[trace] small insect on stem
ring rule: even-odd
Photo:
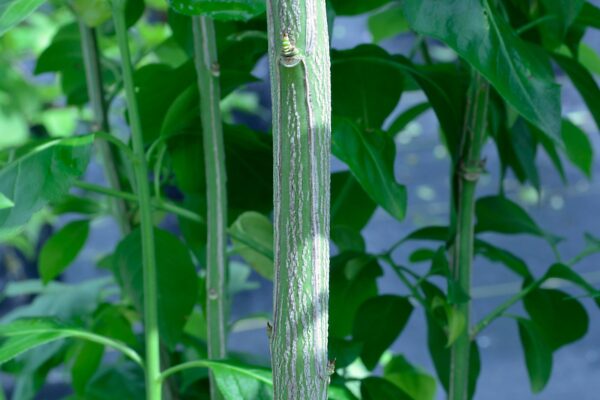
[[[287,58],[296,57],[299,53],[298,49],[291,43],[289,36],[285,31],[282,35],[282,55]]]

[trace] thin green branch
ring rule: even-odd
[[[146,400],[160,400],[162,396],[159,379],[160,373],[160,339],[158,326],[157,291],[157,283],[154,236],[151,199],[148,178],[148,171],[146,163],[140,117],[137,105],[127,30],[125,19],[125,0],[113,0],[113,17],[118,45],[121,58],[125,91],[130,120],[133,151],[136,159],[133,165],[137,193],[139,201],[143,272],[144,308],[144,327],[146,354]]]
[[[226,357],[227,303],[227,202],[225,156],[222,121],[220,107],[221,100],[215,31],[212,19],[204,16],[193,17],[194,58],[197,75],[197,82],[200,95],[200,111],[202,124],[207,193],[207,231],[206,280],[207,346],[209,359],[220,359]],[[211,373],[211,400],[221,399],[214,379]]]
[[[95,137],[102,138],[106,141],[98,144],[103,162],[103,166],[106,179],[111,187],[120,190],[121,186],[117,167],[119,158],[118,154],[107,142],[115,144],[126,154],[130,153],[129,148],[120,141],[104,131],[109,132],[110,128],[108,120],[108,109],[104,91],[100,58],[95,29],[87,26],[83,21],[79,20],[79,27],[83,59],[85,71],[87,88],[90,106],[92,110],[94,122],[94,130],[103,131]],[[125,202],[115,198],[112,203],[113,212],[123,234],[127,234],[131,229],[130,222],[127,216],[127,208]]]

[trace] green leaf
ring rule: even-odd
[[[567,281],[572,283],[580,287],[586,291],[590,296],[595,297],[595,301],[598,307],[600,307],[600,296],[599,298],[600,291],[587,281],[580,275],[571,268],[563,264],[557,263],[558,264],[553,264],[547,272],[545,276],[548,279],[559,279]]]
[[[44,0],[4,0],[0,5],[0,36],[5,33],[14,26],[26,18],[42,4],[44,3]]]
[[[546,385],[550,378],[553,360],[552,355],[552,349],[546,344],[545,339],[538,327],[534,322],[523,318],[516,318],[518,325],[520,338],[523,349],[525,360],[530,382],[531,388],[534,393],[540,392]]]
[[[578,60],[584,68],[585,68],[590,72],[596,75],[600,75],[600,56],[593,48],[589,46],[584,43],[580,43],[578,50]]]
[[[329,329],[330,336],[341,339],[349,335],[352,331],[357,310],[366,300],[377,295],[377,287],[376,280],[383,272],[376,258],[363,254],[343,253],[331,258],[330,277],[330,293],[329,306],[330,310]]]
[[[328,389],[328,400],[358,400],[355,395],[345,387],[334,385],[330,385]]]
[[[172,348],[177,344],[186,322],[192,311],[198,295],[197,275],[189,253],[187,249],[178,238],[163,230],[157,228],[153,231],[156,248],[156,256],[157,279],[160,284],[157,289],[159,324],[161,339]],[[140,230],[136,229],[132,232],[119,243],[113,255],[114,271],[125,294],[130,297],[137,310],[143,315],[143,268]]]
[[[344,368],[350,365],[359,357],[362,350],[362,343],[352,340],[348,340],[330,336],[328,339],[328,355],[330,359],[335,360],[335,368]]]
[[[240,215],[230,228],[230,233],[235,251],[241,256],[261,275],[269,280],[273,280],[273,226],[269,219],[260,213],[250,211]]]
[[[112,14],[111,6],[108,0],[73,0],[72,5],[75,12],[85,24],[91,27],[97,27],[111,18]]]
[[[334,155],[346,163],[354,176],[373,200],[387,211],[394,217],[400,220],[404,219],[406,208],[406,188],[402,185],[398,184],[394,175],[395,145],[392,139],[381,131],[366,132],[347,119],[335,119],[333,125],[332,150]]]
[[[576,60],[568,57],[557,54],[553,54],[553,57],[559,66],[569,77],[585,102],[599,130],[600,128],[600,88],[591,73]]]
[[[16,320],[12,322],[0,325],[0,338],[5,339],[0,342],[0,364],[12,359],[18,355],[24,352],[44,344],[61,339],[68,338],[77,338],[86,340],[114,348],[141,365],[142,363],[141,357],[132,349],[115,340],[86,331],[79,328],[63,324],[52,318],[30,318]]]
[[[50,141],[34,147],[0,170],[0,193],[15,201],[15,207],[0,209],[0,241],[4,240],[28,221],[31,216],[51,201],[56,201],[66,194],[73,182],[85,172],[89,159],[94,135],[87,135],[70,138]]]
[[[394,2],[389,4],[390,5],[369,16],[368,21],[368,27],[373,39],[373,42],[378,43],[385,39],[393,37],[399,34],[407,32],[409,30],[409,26],[404,16],[400,3]]]
[[[386,131],[393,136],[395,136],[404,130],[404,129],[408,124],[430,108],[432,106],[427,102],[423,102],[415,105],[409,108],[401,114],[392,122],[390,126]]]
[[[581,170],[586,177],[591,178],[593,163],[593,148],[590,140],[586,134],[578,126],[567,120],[563,120],[561,135],[565,148],[566,155],[575,166]]]
[[[529,278],[532,276],[525,262],[514,254],[504,249],[500,248],[482,240],[476,239],[475,242],[475,253],[484,257],[493,262],[498,262],[503,264],[517,274],[524,278]]]
[[[583,6],[581,11],[576,19],[576,24],[592,27],[600,29],[600,8],[590,2],[585,2]]]
[[[0,193],[0,210],[2,210],[14,207],[15,204],[14,204],[12,200],[7,197],[2,193]]]
[[[414,400],[411,396],[394,384],[385,379],[377,377],[369,377],[361,380],[361,395],[363,400]]]
[[[524,306],[531,319],[540,329],[540,333],[553,351],[569,343],[575,342],[584,336],[588,329],[589,323],[589,318],[587,312],[580,302],[568,294],[559,290],[538,288],[529,293],[523,300]]]
[[[442,2],[434,0],[405,0],[404,5],[405,16],[415,31],[442,40],[466,60],[490,82],[507,102],[511,104],[524,117],[553,138],[558,139],[560,134],[560,87],[554,83],[551,69],[547,58],[541,50],[517,37],[510,27],[490,5],[488,0],[465,0],[457,2]]]
[[[240,20],[244,21],[260,15],[265,12],[265,0],[170,0],[170,6],[176,11],[185,15],[205,15],[217,20]]]
[[[375,368],[382,354],[396,339],[405,327],[412,312],[413,308],[407,298],[393,295],[383,295],[367,299],[357,310],[353,328],[353,338],[358,341],[363,343],[363,348],[361,354],[361,358],[366,367],[370,370]]]
[[[536,236],[545,237],[545,234],[532,218],[520,206],[508,199],[502,196],[489,196],[478,199],[476,203],[476,215],[477,219],[476,232],[495,232],[507,234],[517,234],[524,233]]]
[[[145,399],[146,392],[144,382],[144,373],[138,368],[134,368],[131,363],[120,363],[115,364],[109,364],[102,367],[93,377],[85,389],[85,393],[83,397],[87,400],[112,400],[116,399],[139,400]]]
[[[510,130],[510,144],[519,163],[527,179],[539,192],[540,190],[540,180],[538,170],[535,162],[536,158],[537,142],[535,137],[525,120],[519,117]]]
[[[384,366],[384,377],[388,380],[393,383],[409,395],[415,400],[434,400],[436,395],[436,379],[420,368],[414,366],[408,362],[404,356],[400,355],[396,355]]]
[[[367,1],[363,0],[330,0],[334,8],[337,15],[358,15],[377,8],[389,2],[391,0],[371,0]]]
[[[40,254],[39,267],[39,272],[43,282],[46,284],[61,274],[75,259],[84,246],[89,233],[89,220],[77,220],[66,225],[52,236],[43,246]]]
[[[545,15],[553,17],[541,26],[541,30],[544,41],[549,47],[556,48],[561,44],[567,33],[568,28],[575,20],[586,0],[542,0],[542,4],[545,11]]]
[[[332,93],[332,115],[339,117],[347,117],[364,128],[379,129],[385,120],[397,105],[403,90],[404,73],[392,62],[389,54],[379,47],[370,45],[362,45],[350,50],[332,52],[331,81]]]
[[[376,208],[376,204],[369,196],[349,171],[334,172],[331,176],[331,227],[343,226],[350,228],[358,232],[360,232],[369,221],[373,214]]]
[[[163,379],[175,373],[189,369],[196,368],[210,368],[213,373],[219,389],[225,400],[254,399],[268,400],[273,399],[272,378],[272,374],[270,370],[253,366],[230,360],[214,361],[210,360],[199,360],[178,365],[167,370],[162,373]]]

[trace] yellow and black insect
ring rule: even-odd
[[[282,55],[289,58],[297,56],[299,54],[299,50],[292,44],[289,37],[287,33],[283,33],[282,38]]]

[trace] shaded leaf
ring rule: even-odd
[[[474,249],[475,253],[484,257],[491,261],[501,263],[517,274],[524,278],[528,278],[532,276],[526,264],[523,260],[512,253],[506,250],[479,239],[475,239]]]
[[[167,232],[157,228],[153,230],[156,249],[156,265],[157,281],[162,283],[157,288],[159,327],[162,340],[172,348],[176,345],[198,296],[197,275],[189,253],[187,249],[178,238]],[[130,297],[137,310],[143,315],[144,298],[143,285],[143,270],[141,236],[141,230],[137,229],[132,232],[119,243],[113,256],[114,270],[118,281],[126,295]]]
[[[392,136],[395,136],[404,130],[405,127],[412,121],[428,110],[432,106],[427,102],[423,102],[415,105],[409,108],[401,114],[392,122],[390,126],[387,130]]]
[[[42,279],[45,284],[52,280],[62,273],[75,259],[84,246],[89,233],[89,220],[77,220],[66,225],[52,236],[43,246],[40,254],[39,265],[39,272]]]
[[[395,178],[394,173],[395,146],[392,139],[380,131],[366,132],[347,119],[335,119],[333,126],[332,150],[334,155],[346,163],[354,176],[373,200],[400,221],[404,218],[406,209],[406,188],[402,185],[398,184]]]
[[[516,318],[519,330],[519,335],[523,349],[528,374],[532,391],[536,393],[540,392],[546,385],[549,381],[552,369],[552,349],[546,343],[544,338],[540,333],[539,329],[534,322],[523,318]]]
[[[405,327],[412,312],[413,308],[407,298],[393,295],[383,295],[368,299],[360,306],[356,313],[353,330],[353,338],[363,343],[363,348],[361,354],[361,358],[366,367],[371,370],[376,366],[382,354],[396,339]]]
[[[408,23],[405,19],[400,3],[396,2],[392,2],[389,6],[369,16],[368,21],[368,27],[373,39],[373,42],[378,43],[385,39],[393,37],[397,35],[408,31],[409,27]]]
[[[273,280],[273,226],[269,219],[263,215],[259,213],[249,211],[240,215],[230,228],[230,232],[235,250],[241,256],[261,275],[269,280]]]
[[[169,0],[170,6],[177,12],[187,15],[205,15],[217,20],[248,20],[265,12],[265,2],[262,0]]]
[[[396,385],[385,379],[377,377],[369,377],[361,380],[361,395],[364,400],[413,400],[413,398]]]
[[[527,212],[518,205],[510,200],[502,196],[489,196],[478,199],[476,203],[476,208],[477,224],[475,228],[477,232],[495,232],[507,234],[515,234],[526,233],[536,236],[545,237],[545,233],[527,213]]]
[[[331,227],[342,226],[347,227],[360,232],[368,222],[376,209],[376,204],[369,196],[349,171],[335,172],[331,176]]]
[[[540,329],[540,333],[553,351],[565,345],[576,341],[584,336],[588,329],[589,323],[589,318],[587,312],[580,302],[568,294],[559,290],[538,288],[530,292],[523,300],[524,306],[531,319]]]
[[[337,15],[354,15],[361,14],[379,7],[389,2],[391,0],[371,0],[367,1],[361,0],[330,0]]]
[[[0,3],[0,35],[2,35],[14,26],[26,18],[42,4],[44,3],[44,0],[7,0]]]
[[[563,120],[561,135],[565,148],[566,155],[575,166],[583,172],[586,177],[591,178],[593,163],[593,149],[591,141],[585,133],[578,126],[567,120]]]

